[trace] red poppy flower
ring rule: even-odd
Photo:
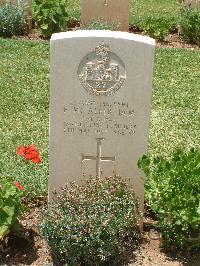
[[[25,147],[23,146],[19,146],[17,150],[17,154],[20,156],[24,156],[25,154]]]
[[[41,163],[41,159],[40,156],[37,156],[33,158],[32,157],[31,161],[38,164]]]
[[[41,163],[41,160],[39,152],[37,149],[36,145],[32,145],[28,146],[21,146],[19,147],[17,152],[19,156],[22,156],[28,160],[30,160],[35,163]]]
[[[18,181],[14,181],[15,186],[19,189],[21,190],[25,190],[24,186],[19,183]]]

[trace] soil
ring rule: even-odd
[[[195,49],[200,49],[200,48],[198,45],[194,44],[189,44],[184,41],[182,37],[178,28],[177,29],[173,29],[175,30],[169,34],[163,41],[160,41],[156,40],[156,47],[169,48],[177,48],[177,49],[181,48],[194,50]],[[145,35],[145,33],[141,31],[134,27],[130,27],[129,29],[129,33],[130,32],[141,35]]]
[[[165,41],[156,41],[156,47],[171,48],[183,48],[193,50],[199,50],[200,48],[198,45],[194,44],[189,44],[185,42],[184,41],[178,31],[178,29],[175,29],[174,32],[170,33],[164,40]],[[49,40],[49,38],[44,38],[46,37],[42,36],[41,32],[34,28],[35,29],[30,30],[25,36],[18,36],[13,37],[14,39],[31,40],[41,40],[39,41],[45,40]],[[79,23],[75,22],[72,22],[70,26],[67,30],[67,31],[71,31],[78,30],[79,28]],[[145,35],[145,33],[141,31],[140,32],[137,28],[131,27],[129,29],[130,34],[131,33],[142,35]]]
[[[6,265],[13,266],[22,265],[45,266],[60,266],[60,264],[54,260],[51,254],[51,250],[40,235],[38,226],[40,222],[40,207],[36,205],[30,207],[30,212],[28,213],[22,218],[21,223],[23,226],[22,232],[25,238],[10,234],[10,235],[7,239],[5,246],[0,246],[0,265]],[[134,252],[134,260],[127,266],[182,266],[196,266],[200,265],[200,254],[197,250],[195,251],[187,250],[182,253],[174,250],[165,250],[162,245],[161,237],[155,226],[156,220],[149,211],[145,211],[144,228],[142,242],[139,249]]]

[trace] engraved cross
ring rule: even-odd
[[[86,155],[82,154],[82,163],[86,160],[95,160],[96,162],[96,174],[99,178],[100,177],[101,171],[100,166],[101,162],[106,161],[110,161],[114,162],[116,160],[115,156],[111,157],[106,157],[102,156],[102,142],[103,138],[99,138],[95,139],[97,140],[97,156],[84,156]]]

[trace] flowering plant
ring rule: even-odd
[[[20,156],[24,157],[25,159],[30,160],[35,163],[41,163],[41,160],[39,152],[36,146],[37,145],[32,145],[28,146],[22,146],[18,147],[17,154]]]
[[[17,181],[13,182],[10,178],[6,177],[1,177],[0,180],[0,240],[12,230],[19,230],[19,220],[18,220],[25,209],[25,207],[22,203],[21,201],[24,194],[25,189],[24,186]]]
[[[53,252],[59,259],[62,263],[66,263],[70,265],[110,265],[111,262],[116,265],[124,260],[132,249],[136,248],[140,235],[138,228],[138,203],[131,188],[127,184],[125,180],[117,176],[112,177],[106,177],[105,179],[93,178],[84,181],[83,185],[78,185],[74,183],[67,187],[63,188],[60,194],[55,193],[55,197],[52,203],[43,213],[41,228],[44,236],[48,242]]]

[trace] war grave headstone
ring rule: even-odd
[[[183,3],[182,3],[184,7],[192,7],[193,8],[200,7],[200,0],[183,0]]]
[[[129,30],[129,22],[130,8],[131,8],[130,4],[130,0],[122,0],[124,1],[118,0],[82,0],[80,1],[81,11],[81,21],[83,25],[88,25],[93,18],[98,18],[105,22],[109,23],[116,22],[118,26],[119,24],[118,30],[127,31]]]
[[[150,112],[151,102],[152,78],[155,42],[151,38],[123,32],[101,31],[78,31],[54,34],[51,39],[51,82],[50,105],[50,156],[49,200],[51,200],[53,189],[59,190],[61,186],[71,181],[82,180],[87,177],[97,175],[101,177],[109,176],[116,174],[130,179],[140,204],[140,210],[143,210],[144,196],[144,174],[137,167],[138,159],[147,152],[148,144]]]

